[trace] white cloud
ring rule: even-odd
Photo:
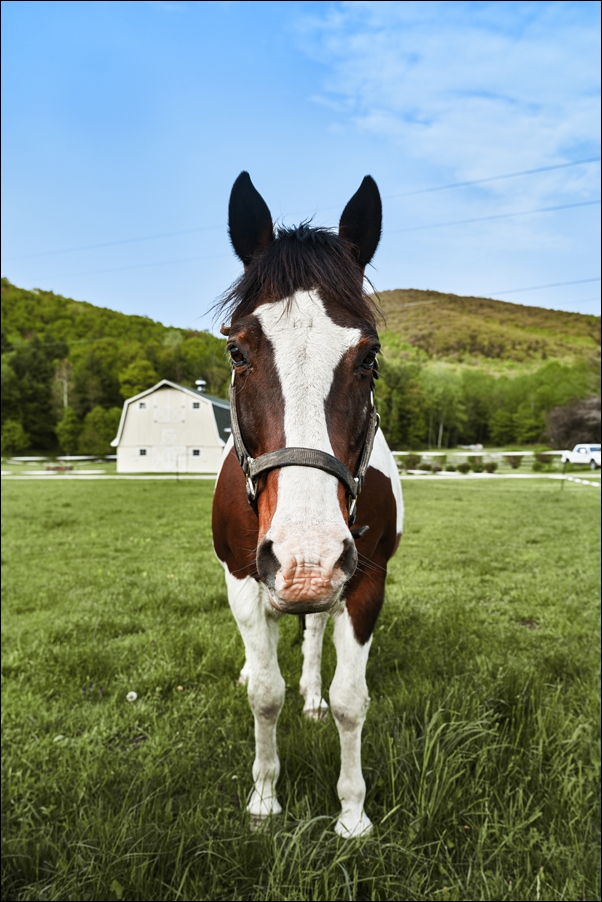
[[[307,17],[298,26],[306,52],[328,67],[320,102],[331,107],[340,124],[390,141],[407,160],[430,165],[459,179],[470,179],[593,155],[599,148],[599,74],[597,58],[597,31],[582,3],[511,3],[356,2],[327,5],[323,17]],[[531,181],[530,201],[543,200],[552,184],[586,194],[586,180],[570,170],[545,180]],[[504,194],[509,185],[493,182],[486,190]]]

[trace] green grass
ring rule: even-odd
[[[297,686],[301,667],[299,626],[295,618],[281,620],[280,662],[289,692],[279,727],[281,816],[254,834],[243,811],[252,780],[253,726],[245,690],[235,684],[244,651],[228,608],[223,579],[210,545],[211,482],[3,482],[3,898],[10,899],[571,900],[598,898],[599,747],[598,742],[598,490],[584,485],[541,481],[405,482],[406,532],[390,572],[386,602],[375,636],[367,675],[372,701],[364,731],[363,762],[368,789],[366,808],[376,827],[367,840],[345,841],[333,835],[339,753],[335,725],[305,722]],[[327,686],[335,664],[327,636],[324,671]]]

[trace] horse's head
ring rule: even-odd
[[[248,495],[258,514],[257,572],[269,590],[272,606],[286,613],[303,613],[330,609],[340,597],[344,585],[356,570],[357,554],[349,526],[354,505],[354,479],[366,461],[366,442],[371,446],[374,431],[373,388],[379,347],[373,306],[363,290],[364,269],[376,250],[381,230],[381,201],[376,183],[368,176],[342,213],[338,234],[304,225],[274,232],[270,211],[245,172],[233,185],[229,210],[229,229],[234,250],[245,265],[245,272],[226,296],[232,318],[226,332],[233,371],[231,394],[236,451],[247,478]],[[319,454],[304,454],[298,449],[311,449]],[[279,455],[257,458],[286,449]]]

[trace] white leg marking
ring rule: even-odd
[[[305,700],[303,711],[305,717],[316,720],[325,720],[328,713],[328,705],[322,697],[321,686],[321,671],[322,645],[324,633],[329,614],[326,612],[306,615],[303,643],[303,665],[300,683],[300,691]]]
[[[246,652],[246,662],[241,675],[246,672],[248,679],[248,696],[255,720],[256,757],[253,766],[254,787],[247,809],[256,822],[282,811],[274,790],[280,771],[276,742],[276,725],[284,701],[285,685],[279,669],[277,657],[278,629],[278,617],[270,614],[261,595],[264,590],[256,581],[249,577],[238,580],[225,568],[229,602],[243,639]]]
[[[245,659],[245,662],[240,672],[239,677],[237,683],[241,685],[246,686],[248,683],[250,672],[250,668],[248,663]]]
[[[343,837],[355,837],[368,833],[372,826],[363,809],[366,788],[361,766],[361,734],[369,702],[365,674],[371,639],[363,646],[356,641],[348,611],[344,608],[334,616],[334,641],[337,653],[337,666],[330,692],[331,709],[338,729],[341,746],[341,769],[337,789],[342,808],[334,831]]]

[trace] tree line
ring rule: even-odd
[[[598,379],[588,360],[566,365],[553,360],[532,371],[515,376],[493,375],[478,369],[463,369],[438,361],[385,360],[381,364],[376,396],[383,431],[391,447],[398,450],[429,448],[445,448],[478,443],[498,446],[547,443],[554,447],[567,447],[576,429],[576,441],[600,441],[600,408]],[[584,404],[591,413],[581,425]],[[559,411],[565,411],[564,418],[559,416]]]
[[[165,379],[194,388],[196,379],[205,379],[209,393],[226,398],[230,367],[225,358],[225,342],[208,332],[170,328],[146,318],[130,316],[61,297],[50,292],[27,292],[2,279],[2,452],[11,454],[28,450],[74,454],[105,454],[111,451],[110,442],[116,435],[124,400]]]
[[[107,454],[116,435],[124,400],[165,379],[193,388],[197,379],[206,379],[208,393],[226,398],[231,368],[225,354],[225,341],[208,332],[171,328],[141,316],[130,316],[48,292],[23,290],[2,279],[2,452],[12,454],[30,450],[71,454]],[[397,334],[386,333],[375,396],[383,430],[391,447],[397,450],[453,447],[459,444],[521,445],[544,442],[564,448],[577,441],[600,440],[599,359],[590,355],[569,363],[550,359],[519,375],[495,375],[478,366],[463,366],[430,357],[423,349],[403,343]]]

